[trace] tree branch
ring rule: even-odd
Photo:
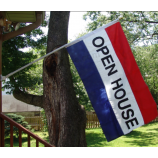
[[[150,21],[146,20],[143,22],[150,23],[158,23],[158,20],[157,22],[155,21]],[[132,20],[132,21],[128,21],[130,22],[140,22],[142,20]],[[129,20],[121,20],[123,21],[127,21]]]
[[[158,35],[158,33],[153,33],[152,36],[153,38],[154,35]]]
[[[42,96],[34,95],[26,93],[25,93],[22,91],[18,89],[19,90],[14,90],[13,93],[13,95],[16,99],[26,103],[29,104],[43,108],[43,94]]]

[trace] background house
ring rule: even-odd
[[[27,104],[18,100],[13,97],[13,95],[2,95],[2,112],[5,113],[15,113],[19,115],[21,115],[25,117],[27,117],[40,116],[40,112],[41,108],[39,107],[37,107],[33,105]]]

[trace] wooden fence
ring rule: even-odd
[[[86,112],[87,119],[86,128],[96,128],[100,127],[100,123],[95,112]],[[158,122],[158,116],[152,121],[150,122]]]
[[[87,121],[86,124],[86,128],[98,128],[100,127],[100,123],[95,112],[86,112]],[[44,123],[42,121],[42,116],[36,116],[34,117],[25,117],[25,121],[27,121],[29,125],[36,130],[42,130],[44,125]],[[158,116],[156,119],[151,122],[158,122]]]
[[[96,128],[100,127],[100,123],[97,116],[95,112],[86,112],[87,119],[86,128]]]
[[[42,130],[44,125],[43,121],[42,120],[42,116],[35,116],[33,117],[25,117],[25,121],[27,121],[29,125],[31,125],[32,128],[38,131]],[[86,128],[96,128],[100,127],[100,124],[96,114],[94,113],[96,112],[86,112],[87,119]]]
[[[42,120],[42,116],[36,116],[32,117],[25,117],[25,121],[27,121],[29,125],[31,125],[32,128],[38,131],[43,129],[44,124]]]

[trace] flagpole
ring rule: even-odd
[[[54,53],[60,50],[61,49],[66,48],[82,40],[84,39],[82,38],[84,38],[103,28],[109,27],[110,26],[114,24],[120,20],[121,19],[123,18],[121,17],[117,19],[107,24],[106,24],[103,26],[85,35],[75,40],[60,47],[53,51],[52,51],[45,55],[41,57],[26,65],[20,68],[13,72],[8,74],[8,75],[0,77],[3,79],[1,80],[4,80],[9,77],[18,72],[22,70],[36,62]]]
[[[64,45],[53,51],[48,53],[48,54],[45,55],[41,57],[26,65],[20,68],[13,72],[8,74],[9,75],[3,76],[2,75],[2,80],[4,80],[9,77],[18,72],[22,70],[36,62],[54,53],[60,50],[60,49],[64,49],[62,48],[66,47],[67,44]]]

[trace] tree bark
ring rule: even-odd
[[[56,146],[69,147],[86,146],[85,130],[86,124],[86,115],[83,107],[79,105],[78,101],[77,101],[73,86],[72,78],[71,74],[70,69],[68,54],[65,48],[49,56],[44,60],[43,65],[43,78],[44,96],[43,98],[44,102],[43,106],[47,117],[49,137],[50,143]],[[47,46],[47,53],[67,43],[68,24],[69,18],[69,12],[51,12],[50,17],[48,37]]]
[[[25,93],[22,91],[18,89],[15,89],[13,92],[14,99],[15,97],[16,99],[26,103],[29,104],[43,108],[43,96],[40,96],[31,94]]]

